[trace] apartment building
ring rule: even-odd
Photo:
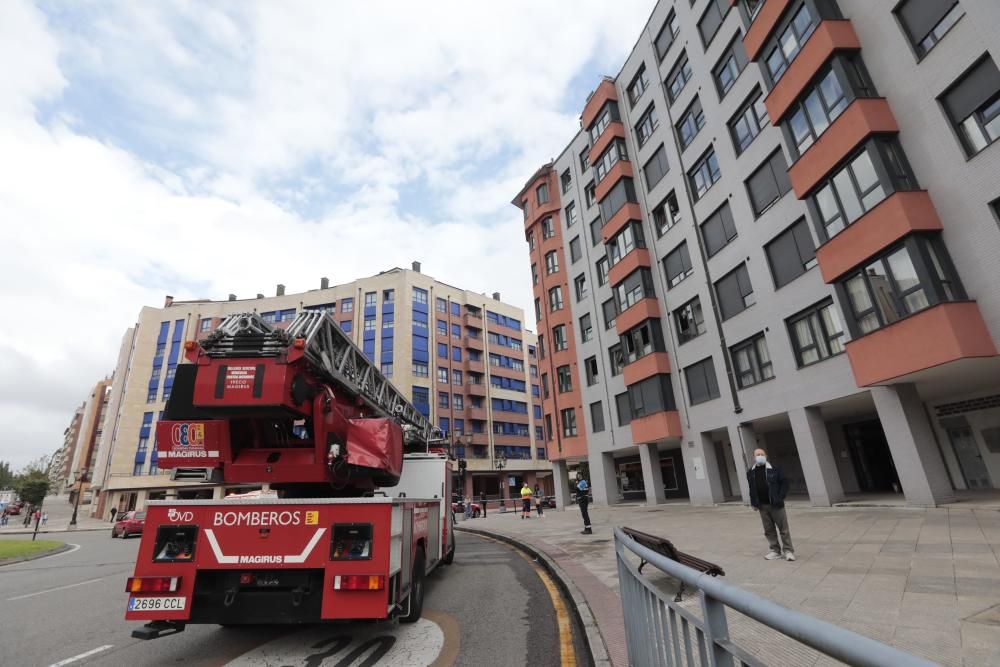
[[[104,378],[96,383],[89,393],[80,410],[77,411],[79,421],[75,423],[76,438],[71,448],[66,449],[66,458],[63,465],[66,471],[65,488],[69,495],[69,502],[74,503],[77,493],[82,493],[81,502],[85,504],[91,502],[90,482],[96,459],[98,445],[102,436],[112,382],[111,378]]]
[[[535,335],[523,328],[524,311],[501,301],[498,292],[488,296],[448,285],[422,273],[416,261],[410,270],[396,268],[346,284],[332,286],[324,278],[319,289],[288,295],[280,284],[274,296],[245,299],[177,301],[168,296],[162,308],[143,307],[136,324],[125,332],[108,400],[109,421],[99,450],[93,484],[97,492],[90,511],[97,516],[109,515],[111,506],[121,510],[144,506],[146,500],[174,496],[182,498],[222,497],[232,488],[170,481],[169,472],[158,469],[154,429],[169,397],[177,364],[182,362],[183,342],[206,337],[229,314],[252,311],[279,327],[288,325],[303,309],[329,312],[388,378],[410,398],[416,407],[443,430],[453,457],[457,488],[470,494],[506,497],[524,481],[551,489],[551,469],[540,433],[541,405],[534,398]],[[466,462],[464,473],[459,473],[458,460]]]
[[[538,170],[512,202],[523,211],[535,296],[545,432],[559,497],[568,494],[567,471],[586,459],[598,504],[638,497],[655,504],[673,495],[701,505],[749,497],[744,473],[757,446],[784,465],[795,493],[828,506],[852,494],[900,494],[909,505],[935,506],[977,489],[1000,488],[1000,293],[997,284],[1000,249],[1000,93],[1000,4],[987,0],[676,0],[658,2],[619,74],[602,80],[583,106],[580,130],[559,156]]]
[[[85,404],[82,404],[75,409],[69,425],[64,431],[64,440],[62,445],[52,457],[49,467],[49,475],[52,486],[52,493],[59,493],[68,492],[66,485],[71,473],[71,466],[80,434]]]

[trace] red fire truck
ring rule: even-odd
[[[165,414],[156,427],[158,467],[172,470],[173,479],[208,483],[261,485],[261,492],[214,500],[150,501],[134,574],[128,579],[126,620],[148,621],[132,635],[146,640],[182,631],[187,624],[238,624],[309,623],[353,619],[397,619],[410,623],[421,617],[426,573],[454,559],[449,458],[431,447],[441,434],[374,366],[327,313],[305,311],[282,330],[251,313],[230,316],[206,339],[184,345],[189,364],[179,364]]]

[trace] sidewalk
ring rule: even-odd
[[[45,526],[39,525],[39,534],[55,532],[74,531],[106,530],[110,533],[112,525],[109,521],[88,516],[89,506],[80,506],[77,515],[77,524],[74,528],[69,526],[73,511],[73,506],[68,501],[68,495],[46,496],[42,506],[44,511],[48,513],[48,520]],[[29,534],[34,533],[34,521],[27,527],[23,526],[24,514],[9,517],[9,522],[7,526],[0,527],[0,535]]]
[[[656,506],[590,507],[594,535],[581,536],[582,523],[575,505],[564,511],[547,510],[543,518],[519,519],[511,513],[489,514],[487,518],[461,522],[460,527],[504,534],[544,552],[568,574],[587,599],[615,665],[627,664],[611,526],[629,526],[671,539],[679,549],[723,566],[727,581],[779,603],[943,664],[958,667],[1000,665],[1000,510],[953,508],[925,509],[869,507],[813,508],[795,501],[787,506],[797,562],[763,560],[767,547],[757,513],[745,506],[693,507],[685,503]],[[771,665],[831,664],[828,659],[741,616],[731,620],[732,635],[749,648],[759,644]],[[697,609],[697,595],[684,599]]]

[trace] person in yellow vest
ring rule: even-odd
[[[528,485],[525,481],[521,489],[522,509],[521,519],[530,518],[531,504],[533,494],[532,490]]]

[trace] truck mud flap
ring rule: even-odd
[[[190,623],[213,624],[283,624],[316,623],[321,621],[324,573],[322,569],[285,570],[199,570],[195,583]]]

